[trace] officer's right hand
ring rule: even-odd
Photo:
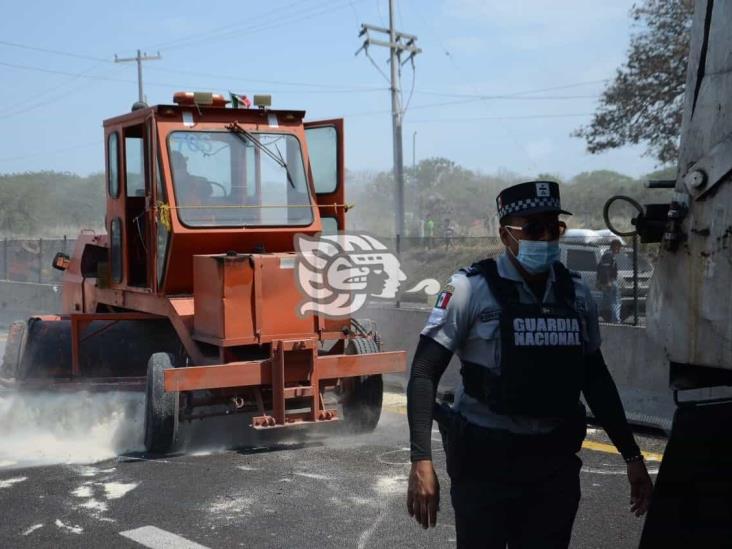
[[[440,485],[431,460],[422,460],[412,463],[408,484],[407,507],[409,514],[417,520],[425,529],[436,524],[437,512],[439,508],[439,499]]]

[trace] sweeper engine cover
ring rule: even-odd
[[[295,253],[250,254],[229,254],[194,256],[194,339],[222,346],[246,345],[268,341],[276,338],[315,337],[315,322],[312,316],[300,317],[298,310],[303,298],[297,284],[295,273]]]

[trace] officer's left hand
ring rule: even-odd
[[[632,513],[639,517],[646,513],[650,504],[653,488],[653,483],[648,473],[644,462],[642,460],[627,464],[627,470],[628,478],[631,488],[631,494],[630,501]]]

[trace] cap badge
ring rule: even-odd
[[[536,183],[536,197],[549,197],[551,196],[549,183],[544,182]]]

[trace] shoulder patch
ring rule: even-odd
[[[434,308],[443,310],[446,309],[451,299],[454,292],[454,287],[448,284],[438,295],[435,304]]]

